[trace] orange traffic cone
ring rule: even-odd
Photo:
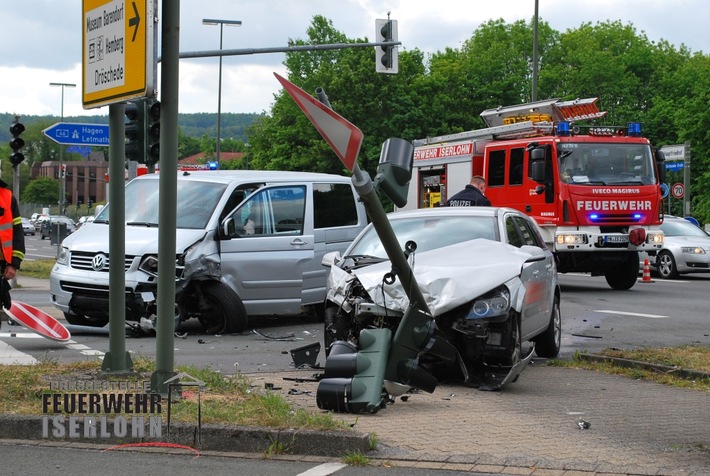
[[[642,280],[641,282],[648,283],[652,283],[655,281],[651,279],[650,270],[650,265],[649,260],[647,257],[644,261],[643,273]]]

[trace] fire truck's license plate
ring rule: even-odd
[[[607,236],[605,237],[605,241],[609,243],[628,243],[629,239],[628,240],[628,236],[622,235],[620,236]]]

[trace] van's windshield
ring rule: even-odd
[[[196,229],[204,229],[228,185],[219,183],[183,180],[177,180],[177,213],[176,222],[177,228]],[[125,187],[125,220],[127,225],[153,227],[159,225],[159,189],[158,182],[154,180],[134,180]],[[111,206],[107,205],[95,219],[94,223],[108,223]]]

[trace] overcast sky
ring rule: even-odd
[[[399,38],[403,49],[418,48],[427,53],[441,51],[447,47],[458,48],[485,21],[502,18],[507,22],[532,19],[535,0],[180,0],[180,52],[219,50],[220,27],[202,25],[203,17],[242,21],[242,27],[223,27],[223,49],[285,47],[290,39],[303,39],[314,15],[322,15],[349,38],[366,38],[375,41],[375,19],[388,17],[398,20]],[[82,106],[82,0],[22,0],[2,2],[0,25],[0,112],[28,115],[60,114],[62,102],[61,88],[48,86],[50,82],[78,84],[76,88],[64,88],[64,116],[108,114],[108,106],[86,110]],[[638,33],[644,32],[651,41],[668,40],[677,47],[684,43],[693,52],[710,52],[710,0],[539,0],[539,16],[560,32],[588,22],[619,20],[624,24],[633,24]],[[222,112],[268,112],[280,85],[272,73],[285,74],[283,53],[227,57],[223,59]],[[179,110],[184,113],[217,112],[218,70],[219,59],[215,57],[180,61]]]

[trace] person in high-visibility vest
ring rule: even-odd
[[[2,253],[0,253],[0,300],[3,308],[7,309],[11,308],[10,283],[15,278],[25,256],[25,243],[21,217],[18,202],[5,182],[0,179],[0,243],[2,247]]]

